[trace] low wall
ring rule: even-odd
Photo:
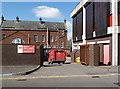
[[[42,46],[38,45],[35,45],[35,53],[17,53],[17,46],[19,45],[2,45],[2,66],[8,66],[23,65],[42,65],[43,63],[43,58],[42,60],[43,56],[42,58],[43,55]]]
[[[76,62],[76,58],[79,57],[80,57],[80,50],[78,49],[76,49],[72,51],[71,56],[71,62]]]

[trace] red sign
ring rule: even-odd
[[[31,45],[18,45],[18,53],[35,53],[35,46]]]

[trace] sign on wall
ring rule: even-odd
[[[17,49],[17,53],[35,53],[35,46],[31,45],[18,45]]]

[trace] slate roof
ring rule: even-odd
[[[6,20],[2,22],[0,26],[0,28],[4,28],[17,29],[30,30],[41,30],[45,28],[46,30],[46,28],[57,29],[64,29],[67,30],[65,29],[66,27],[64,23],[65,22],[45,22],[41,21],[43,22],[37,21],[21,21],[21,19],[18,23],[16,20]]]

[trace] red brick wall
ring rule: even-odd
[[[34,31],[32,30],[27,31],[29,30],[24,31],[26,30],[2,30],[2,34],[6,34],[7,37],[8,35],[8,37],[2,40],[2,44],[11,44],[14,39],[17,38],[22,38],[20,39],[24,40],[25,44],[42,44],[46,45],[47,42],[46,41],[47,37],[46,39],[47,33],[47,31],[35,30]],[[50,39],[51,41],[50,37],[51,35],[55,36],[59,36],[57,35],[61,36],[60,35],[60,33],[56,31],[52,31],[50,32],[49,33],[49,45],[60,46],[60,42],[63,41],[64,41],[64,47],[66,47],[67,43],[67,32],[64,33],[64,36],[60,37],[60,39],[57,39],[57,41],[51,42]],[[34,39],[34,35],[38,35],[38,42],[35,42]],[[42,43],[42,35],[45,35],[45,42]],[[30,39],[29,42],[31,43],[28,43],[28,35],[29,34]]]
[[[10,65],[8,66],[13,65],[11,66],[15,65],[13,66],[18,65],[41,65],[42,67],[43,63],[43,53],[42,44],[41,46],[39,45],[34,45],[35,47],[35,53],[30,54],[32,53],[20,53],[22,54],[18,53],[17,52],[17,46],[19,45],[2,45],[2,66],[6,66]]]

